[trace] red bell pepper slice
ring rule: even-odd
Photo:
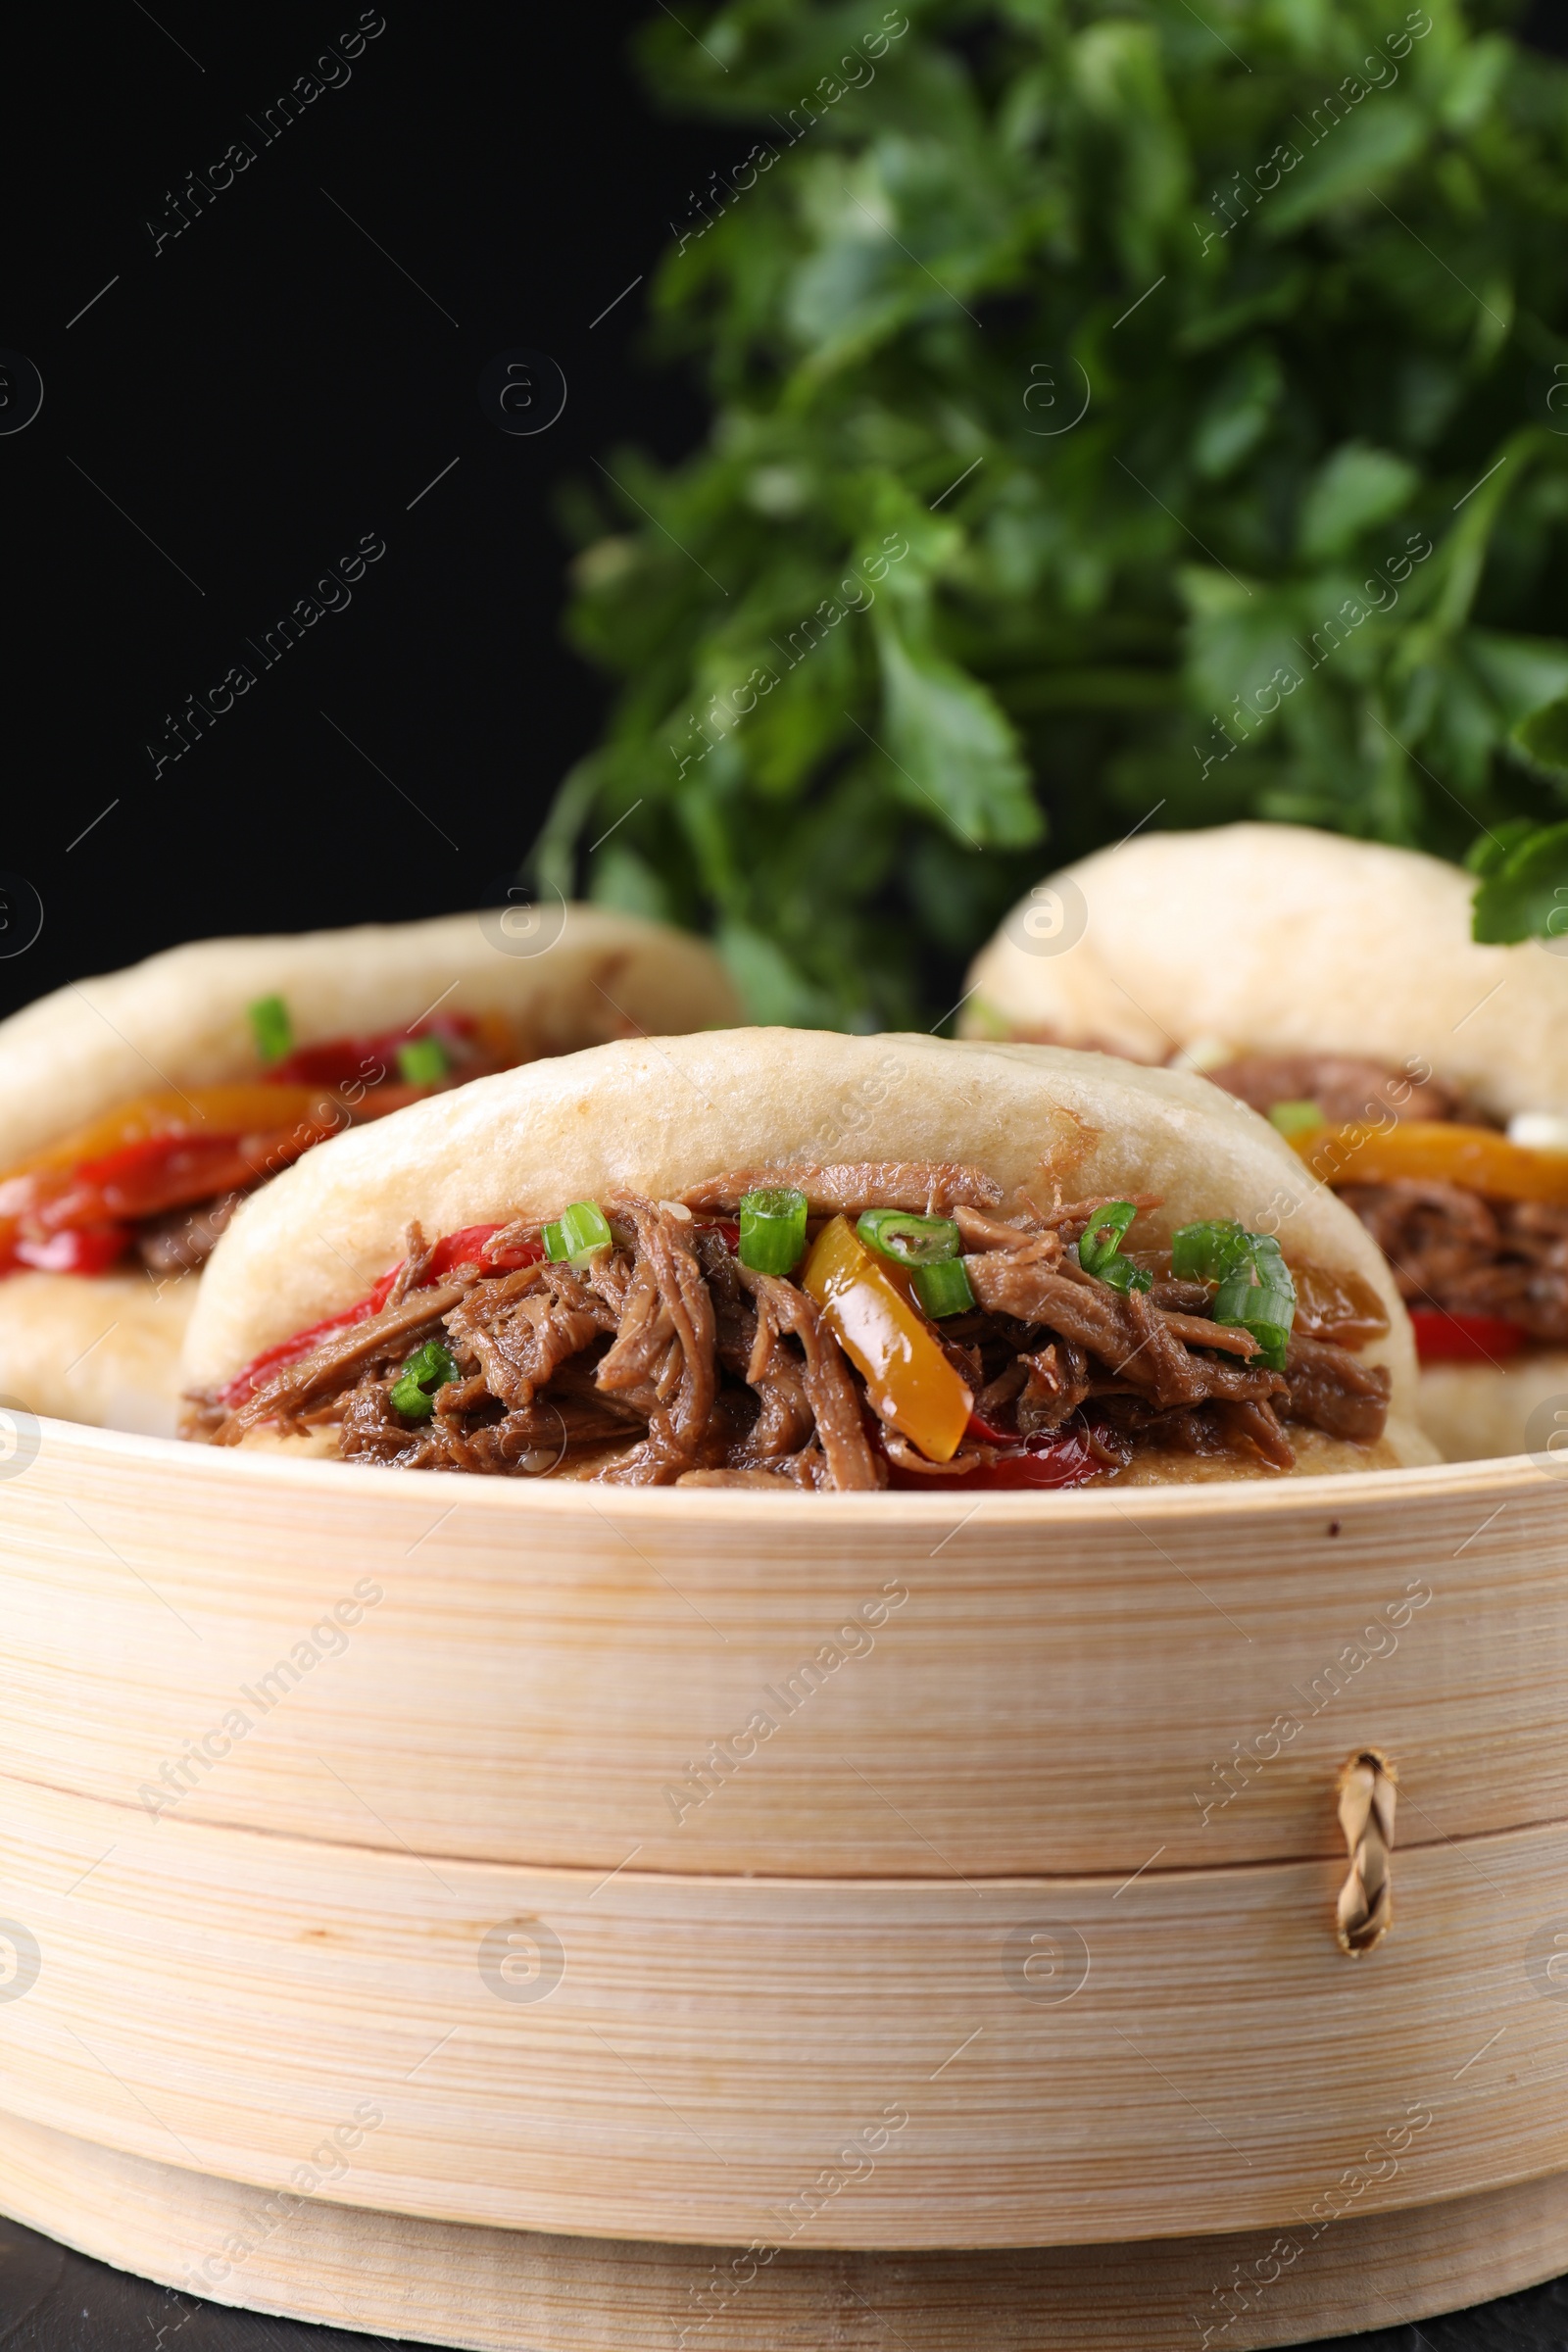
[[[1412,1306],[1408,1311],[1421,1364],[1447,1362],[1496,1362],[1516,1354],[1529,1337],[1521,1326],[1502,1317],[1489,1314],[1456,1313],[1429,1307]]]
[[[16,1239],[10,1252],[17,1264],[36,1270],[93,1276],[107,1272],[121,1257],[130,1238],[130,1228],[119,1223],[64,1229],[41,1241]]]
[[[263,1134],[238,1137],[161,1136],[145,1139],[104,1157],[77,1164],[57,1199],[40,1200],[34,1214],[45,1229],[74,1228],[112,1220],[128,1222],[158,1216],[172,1209],[255,1185],[258,1175],[281,1169],[321,1137],[325,1123],[312,1121]]]
[[[977,1494],[991,1491],[1065,1489],[1086,1483],[1102,1470],[1082,1430],[1069,1430],[1033,1445],[1023,1445],[995,1461],[956,1475],[926,1475],[889,1463],[891,1487],[902,1491]]]
[[[479,1024],[473,1016],[458,1014],[369,1036],[344,1036],[295,1050],[265,1070],[266,1083],[288,1083],[336,1088],[357,1084],[371,1090],[397,1073],[399,1049],[431,1035],[449,1047],[469,1045],[478,1034]],[[430,1089],[422,1086],[416,1091],[421,1095]]]
[[[382,1311],[405,1261],[400,1261],[381,1276],[369,1294],[356,1303],[261,1351],[220,1393],[219,1400],[232,1411],[245,1402],[277,1370],[301,1358],[333,1332],[371,1318]],[[428,1287],[462,1264],[476,1264],[486,1275],[509,1271],[542,1260],[546,1254],[542,1242],[528,1239],[514,1242],[491,1253],[486,1247],[491,1237],[504,1229],[493,1223],[466,1227],[441,1239],[434,1248],[419,1287]]]
[[[428,1283],[439,1279],[462,1264],[476,1264],[487,1274],[515,1270],[543,1259],[546,1253],[542,1240],[522,1238],[492,1251],[487,1246],[492,1236],[504,1229],[494,1223],[464,1228],[436,1243],[424,1280]],[[390,1278],[385,1278],[390,1290]]]
[[[992,1425],[977,1412],[971,1411],[966,1436],[975,1438],[986,1444],[1003,1446],[1015,1446],[1023,1442],[1016,1431],[1009,1431]]]

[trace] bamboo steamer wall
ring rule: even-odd
[[[1405,1838],[1462,1837],[1568,1817],[1568,1482],[1524,1459],[1356,1478],[1051,1495],[776,1497],[534,1486],[267,1460],[53,1425],[37,1459],[0,1492],[1,1772],[128,1806],[316,1839],[506,1862],[649,1870],[819,1875],[1107,1872],[1213,1868],[1341,1852],[1328,1788],[1345,1753],[1369,1739],[1397,1756],[1410,1795]]]
[[[1528,1459],[1342,1480],[1052,1496],[767,1497],[531,1488],[252,1459],[45,1424],[38,1457],[0,1488],[0,1903],[20,1965],[0,2005],[0,2106],[37,2125],[158,2162],[270,2187],[367,2103],[380,2118],[315,2196],[437,2221],[717,2244],[778,2239],[794,2203],[831,2173],[809,2242],[844,2247],[1019,2247],[1249,2230],[1309,2214],[1352,2167],[1362,2217],[1568,2171],[1555,1938],[1568,1934],[1568,1730],[1560,1704],[1568,1611],[1563,1483]],[[1401,1776],[1395,1932],[1361,1961],[1335,1947],[1337,1768],[1365,1744],[1393,1755]],[[766,1713],[777,1728],[721,1768],[709,1750]]]
[[[1568,1834],[1559,1828],[1413,1850],[1396,1859],[1397,1927],[1366,1964],[1342,1958],[1329,1926],[1339,1868],[1305,1862],[1236,1873],[1148,1873],[1121,1894],[1114,1880],[725,1881],[458,1864],[170,1824],[155,1838],[96,1802],[0,1787],[6,1900],[43,1956],[31,1992],[0,2011],[5,2109],[82,2138],[205,2172],[279,2187],[368,2106],[380,2119],[313,2193],[379,2210],[542,2230],[739,2244],[786,2238],[808,2213],[812,2245],[913,2248],[1111,2241],[1299,2223],[1356,2167],[1355,2211],[1388,2211],[1568,2170],[1561,2011],[1529,1976],[1529,1941],[1543,1923],[1568,1921]],[[517,2000],[498,1996],[479,1966],[487,1936],[526,1935]]]

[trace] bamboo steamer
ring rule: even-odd
[[[223,2301],[447,2343],[570,2351],[904,2341],[919,2348],[1263,2346],[1422,2316],[1568,2267],[1568,2121],[1560,2094],[1568,1972],[1568,1484],[1543,1456],[1342,1478],[1034,1495],[766,1496],[447,1479],[220,1451],[43,1421],[0,1471],[0,2205],[97,2255]],[[1339,1948],[1341,1767],[1371,1752],[1398,1776],[1393,1934],[1358,1958]]]

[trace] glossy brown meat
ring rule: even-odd
[[[1391,1115],[1415,1120],[1444,1120],[1453,1117],[1458,1103],[1453,1092],[1435,1079],[1419,1080],[1408,1071],[1390,1070],[1375,1062],[1342,1054],[1299,1054],[1244,1056],[1204,1073],[1211,1081],[1265,1115],[1275,1104],[1286,1102],[1315,1101],[1328,1124],[1348,1125]]]
[[[810,1213],[819,1215],[880,1207],[905,1209],[917,1213],[950,1213],[957,1204],[987,1210],[1001,1205],[1002,1188],[977,1168],[939,1162],[875,1162],[847,1164],[795,1161],[774,1166],[726,1172],[691,1189],[683,1198],[694,1210],[734,1210],[746,1193],[760,1189],[793,1189],[806,1194]]]
[[[1496,1315],[1516,1324],[1534,1341],[1547,1346],[1568,1347],[1568,1209],[1546,1203],[1493,1200],[1449,1184],[1401,1181],[1383,1185],[1345,1187],[1342,1196],[1365,1224],[1391,1263],[1402,1297],[1410,1305],[1436,1307],[1451,1313]]]

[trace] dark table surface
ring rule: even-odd
[[[396,2352],[390,2340],[231,2311],[117,2273],[12,2223],[0,2221],[0,2345],[7,2352]],[[1311,2352],[1568,2352],[1568,2280],[1561,2280],[1453,2316],[1316,2345]]]

